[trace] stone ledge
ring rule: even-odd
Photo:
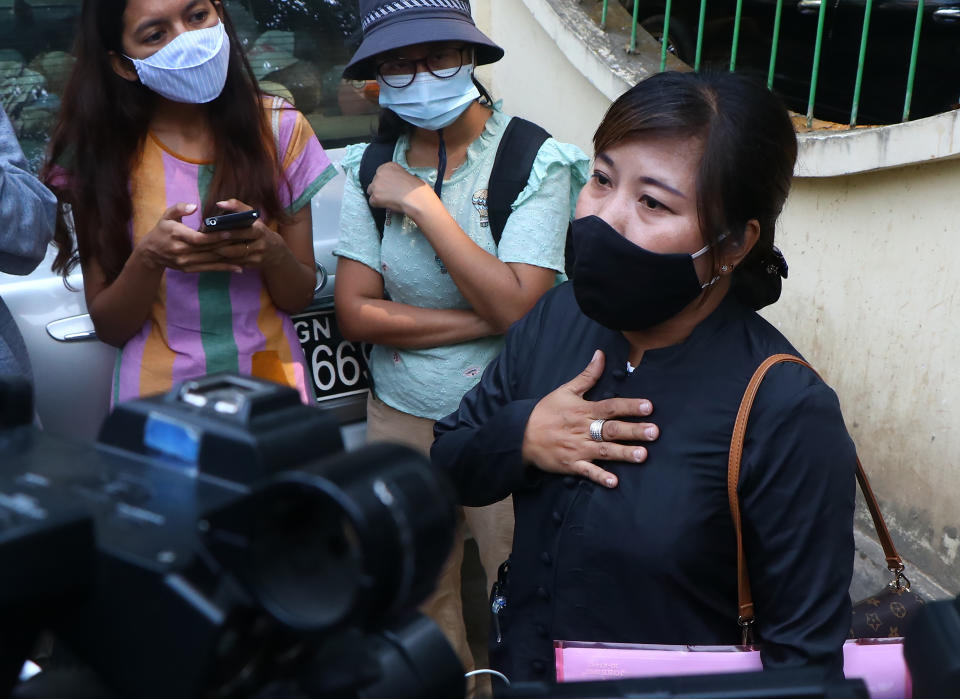
[[[570,62],[587,80],[612,102],[631,86],[658,71],[660,62],[660,44],[643,30],[638,32],[636,54],[627,54],[627,42],[620,33],[604,31],[584,10],[579,0],[521,0],[531,14]],[[666,67],[676,70],[689,70],[688,66],[669,54]],[[616,0],[611,0],[611,10],[621,8]]]
[[[797,177],[831,177],[892,168],[960,156],[960,111],[952,111],[934,116],[894,125],[843,130],[814,131],[798,135],[799,145],[798,161],[795,173]]]

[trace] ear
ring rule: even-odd
[[[139,77],[130,60],[114,51],[109,51],[109,57],[111,66],[115,73],[122,78],[131,82],[135,82],[139,81]]]
[[[721,274],[730,274],[752,249],[759,239],[760,233],[760,226],[758,220],[752,218],[745,227],[742,239],[729,241],[724,244],[718,262]]]

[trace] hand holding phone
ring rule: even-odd
[[[203,218],[204,232],[210,233],[245,228],[249,228],[260,216],[259,211],[255,209],[245,211],[229,213]]]

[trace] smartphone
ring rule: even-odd
[[[259,217],[259,211],[255,209],[246,211],[230,213],[207,217],[203,219],[204,231],[209,233],[250,227]]]

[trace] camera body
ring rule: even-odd
[[[366,696],[378,696],[374,688],[388,679],[368,670],[392,651],[367,640],[385,629],[402,642],[404,625],[420,624],[411,614],[431,590],[452,543],[456,514],[450,487],[422,456],[400,446],[378,445],[343,453],[338,426],[320,410],[300,404],[298,392],[266,381],[226,374],[187,382],[170,393],[120,404],[105,421],[96,444],[78,444],[46,434],[29,425],[33,411],[26,404],[18,421],[8,399],[5,404],[6,428],[0,430],[0,607],[0,696],[7,696],[40,630],[47,630],[119,696],[153,698],[251,695],[275,679],[294,676],[346,638],[353,653],[371,661],[363,676],[341,676],[341,685],[369,688]],[[437,630],[418,632],[441,662],[445,696],[462,696],[462,667]]]
[[[913,681],[914,698],[919,699],[953,699],[960,694],[960,595],[954,599],[939,600],[923,605],[913,616],[907,629],[904,648],[904,655],[910,668]]]

